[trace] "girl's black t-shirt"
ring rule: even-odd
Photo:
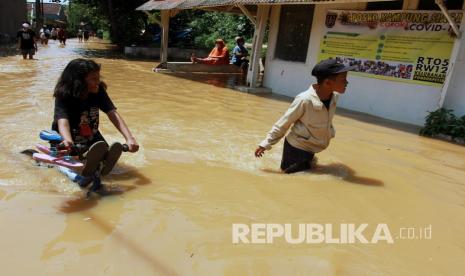
[[[86,144],[94,139],[94,136],[98,133],[99,119],[99,109],[106,113],[116,109],[116,108],[105,90],[101,87],[97,93],[89,93],[88,97],[84,100],[72,99],[61,99],[56,97],[55,99],[54,120],[52,126],[53,130],[58,131],[58,120],[64,118],[69,120],[71,135],[74,143],[79,144]]]

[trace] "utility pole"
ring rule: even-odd
[[[42,28],[44,24],[45,20],[44,13],[44,5],[43,0],[41,0],[41,18],[40,27]]]
[[[41,0],[35,0],[35,30],[38,34],[39,29],[42,27],[43,23],[43,4]]]

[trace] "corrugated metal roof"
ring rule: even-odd
[[[53,3],[41,3],[43,4],[44,14],[49,15],[47,14],[54,15],[59,15],[62,8],[62,5]],[[35,3],[27,3],[27,9],[29,13],[33,8],[34,5],[35,7]]]
[[[209,7],[222,6],[226,6],[238,4],[248,5],[267,4],[271,5],[278,4],[320,4],[343,3],[371,2],[392,1],[396,1],[394,0],[151,0],[136,9],[137,10],[156,10],[179,9],[202,8]]]
[[[182,6],[184,8],[197,8],[206,7],[223,6],[227,6],[236,4],[236,0],[185,0],[185,1]]]
[[[136,10],[164,10],[175,9],[181,4],[185,2],[185,0],[151,0],[136,8]]]

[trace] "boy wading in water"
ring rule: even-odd
[[[344,93],[348,83],[346,79],[348,71],[354,69],[338,62],[334,59],[328,59],[320,62],[313,68],[312,75],[316,77],[317,83],[310,86],[308,90],[297,95],[289,108],[286,112],[274,125],[266,137],[259,145],[255,152],[255,157],[260,157],[283,137],[292,124],[292,127],[284,142],[283,154],[281,164],[281,169],[286,173],[292,173],[310,169],[314,154],[320,152],[328,147],[330,139],[335,136],[335,131],[332,125],[332,120],[335,112],[337,100],[340,94]]]

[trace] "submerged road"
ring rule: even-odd
[[[96,39],[85,44],[70,39],[65,48],[52,41],[48,47],[40,47],[35,60],[25,62],[18,56],[0,57],[0,138],[0,213],[1,229],[0,274],[5,275],[407,275],[463,275],[465,269],[465,147],[425,138],[404,130],[399,126],[361,115],[351,116],[341,113],[335,117],[334,123],[337,133],[329,148],[318,156],[318,165],[314,171],[290,175],[276,174],[281,157],[282,141],[258,161],[252,154],[257,144],[290,104],[285,98],[255,96],[208,84],[204,79],[152,73],[153,62],[127,60],[109,50],[110,45]],[[39,167],[19,152],[39,142],[38,131],[50,128],[53,112],[53,90],[60,73],[69,61],[79,57],[92,57],[102,65],[102,75],[112,99],[141,145],[141,150],[135,154],[123,154],[117,167],[104,181],[112,192],[108,196],[86,200],[81,190],[53,168]],[[260,244],[233,243],[233,223],[249,228],[253,224],[275,224],[269,231],[286,230],[284,223],[292,226],[290,236],[271,239],[262,226],[256,225],[258,236],[246,235],[246,239]],[[124,140],[102,113],[100,128],[109,142]],[[358,228],[365,224],[366,228],[362,233],[369,243],[365,244],[354,233],[355,243],[350,242],[350,228]],[[373,242],[377,227],[383,240]],[[391,235],[392,243],[386,242],[387,234]]]

